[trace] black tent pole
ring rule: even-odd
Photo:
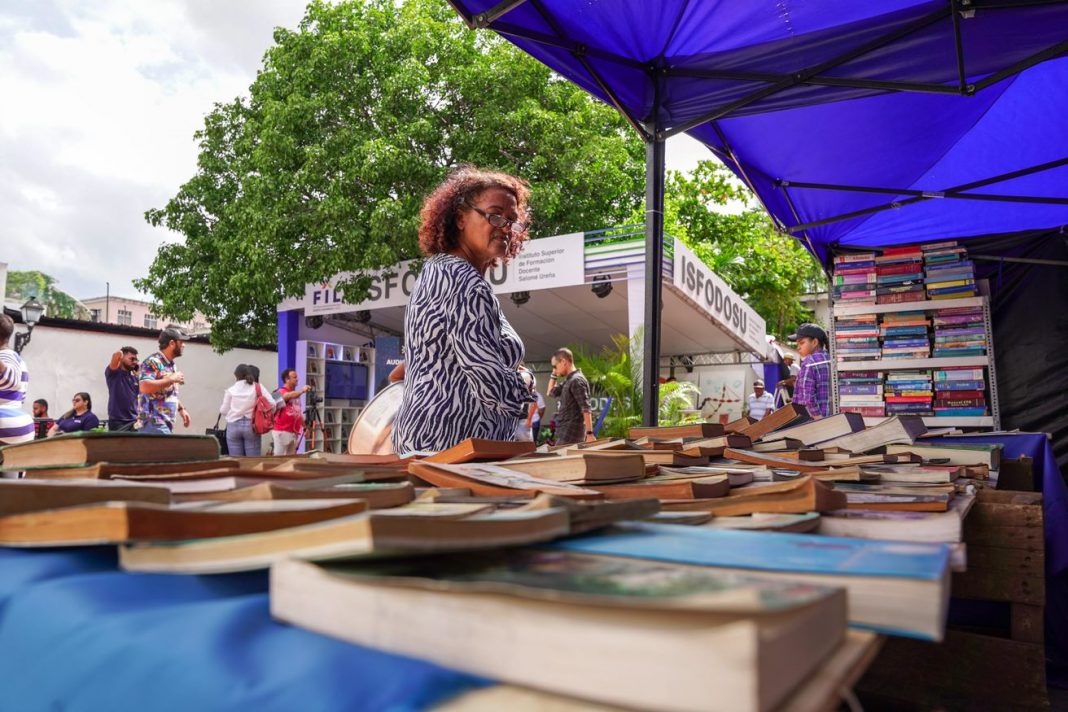
[[[658,425],[659,387],[659,369],[662,297],[662,281],[664,257],[664,197],[665,175],[665,140],[659,133],[657,125],[651,122],[647,132],[650,138],[646,142],[645,282],[643,359],[642,364],[642,422],[645,427]]]

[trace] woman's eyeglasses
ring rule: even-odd
[[[488,212],[476,206],[469,202],[465,201],[468,206],[484,217],[491,226],[509,231],[515,234],[519,234],[526,230],[529,226],[527,223],[511,220],[501,215]]]

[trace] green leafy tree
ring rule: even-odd
[[[593,351],[583,344],[570,345],[578,365],[591,385],[593,395],[609,396],[613,399],[600,434],[601,437],[626,437],[630,428],[641,425],[642,408],[641,389],[642,366],[641,355],[643,334],[640,329],[631,340],[619,333],[613,337],[611,346],[606,346],[599,351]],[[662,425],[675,425],[700,420],[697,414],[682,412],[694,408],[701,392],[695,384],[683,381],[660,383],[658,423]]]
[[[303,294],[305,284],[323,281],[339,273],[380,268],[417,255],[418,212],[423,198],[457,163],[468,162],[521,175],[533,185],[534,237],[621,223],[641,203],[643,187],[643,146],[614,111],[491,33],[471,33],[441,0],[352,0],[335,4],[314,0],[296,30],[278,29],[249,95],[216,105],[195,137],[200,146],[197,172],[164,207],[146,212],[148,222],[177,232],[185,239],[164,244],[139,288],[153,295],[160,315],[184,321],[200,310],[212,323],[214,346],[222,351],[239,341],[266,341],[274,338],[275,306],[284,298]],[[357,277],[341,285],[350,300],[363,298],[369,280]]]
[[[23,302],[34,296],[46,307],[46,316],[70,319],[89,319],[88,309],[78,300],[57,287],[57,280],[48,274],[38,271],[10,271],[7,275],[6,298]]]
[[[823,289],[825,279],[817,263],[796,238],[779,233],[750,191],[740,184],[725,167],[715,161],[701,161],[690,176],[672,172],[667,181],[665,193],[665,229],[688,245],[712,270],[726,281],[766,321],[769,333],[782,337],[790,333],[798,324],[811,318],[811,312],[798,300],[802,294]]]

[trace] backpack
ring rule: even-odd
[[[256,385],[257,400],[253,410],[252,427],[255,433],[261,435],[265,434],[273,429],[275,406],[273,401],[268,401],[263,394],[260,385]]]

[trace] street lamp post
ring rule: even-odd
[[[47,308],[37,300],[36,297],[31,296],[21,308],[22,319],[28,328],[25,334],[15,334],[14,347],[15,353],[21,353],[22,349],[30,342],[32,330],[40,320]]]

